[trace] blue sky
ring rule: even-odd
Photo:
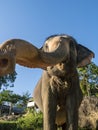
[[[80,43],[85,46],[94,51],[96,57],[95,57],[93,61],[97,66],[98,64],[98,13],[98,1],[96,0],[0,0],[0,43],[4,42],[5,40],[13,38],[17,38],[24,39],[30,42],[39,48],[41,47],[46,37],[47,37],[53,34],[58,34],[63,33],[71,35]],[[18,65],[16,66],[17,78],[15,82],[15,86],[12,90],[16,93],[17,93],[21,94],[26,92],[27,91],[32,94],[35,86],[41,75],[42,71],[41,69],[32,69],[26,68]]]

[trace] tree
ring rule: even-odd
[[[3,89],[7,89],[8,86],[13,87],[15,85],[13,84],[16,78],[17,73],[15,71],[13,74],[9,74],[5,76],[1,77],[0,78],[0,90]]]
[[[13,91],[7,90],[3,90],[0,94],[0,104],[3,104],[5,102],[9,102],[10,104],[9,114],[11,114],[11,112],[13,105],[17,103],[21,98],[21,96],[17,94],[13,93]]]
[[[27,90],[27,92],[23,93],[23,95],[21,95],[20,99],[17,104],[18,107],[26,107],[27,105],[27,103],[30,98],[30,94]]]
[[[5,76],[0,77],[0,91],[1,89],[0,94],[0,103],[1,105],[3,101],[9,101],[9,103],[11,99],[15,99],[12,97],[13,98],[10,97],[12,93],[12,91],[6,89],[9,87],[13,87],[15,85],[13,84],[16,78],[17,73],[15,71],[13,74],[9,74]],[[12,102],[13,104],[13,101]],[[10,109],[11,109],[11,108],[10,107]],[[0,110],[1,110],[1,109],[0,108]]]
[[[10,104],[9,114],[11,114],[11,111],[13,107],[14,106],[18,108],[25,108],[27,105],[28,99],[30,98],[30,94],[27,92],[22,95],[16,94],[12,92],[14,91],[7,90],[3,90],[0,94],[0,102],[1,106],[4,102],[9,102]]]
[[[80,85],[84,95],[88,95],[89,96],[93,95],[98,96],[98,66],[93,63],[91,63],[91,64],[83,68],[79,68],[78,70],[80,79]]]

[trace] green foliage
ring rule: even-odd
[[[2,89],[4,89],[8,87],[8,86],[13,87],[15,85],[13,84],[16,78],[17,73],[15,71],[13,74],[9,74],[5,76],[1,77],[0,78],[0,89],[4,88]]]
[[[17,123],[13,121],[0,121],[0,130],[22,130],[17,128]]]
[[[18,118],[17,121],[0,121],[0,130],[9,130],[7,129],[12,130],[42,130],[43,124],[43,120],[42,113],[41,112],[37,113],[34,109],[33,112],[29,112],[25,115],[21,117]]]
[[[93,95],[97,96],[98,94],[98,66],[93,63],[89,64],[88,66],[81,68],[78,69],[80,80],[80,85],[84,95],[88,95],[89,96]]]
[[[22,108],[22,109],[26,107],[27,106],[27,102],[29,98],[29,94],[30,95],[27,91],[25,95],[24,93],[22,96],[18,94],[13,93],[13,91],[7,90],[3,90],[0,94],[0,103],[1,105],[6,102],[9,102],[10,104],[9,114],[11,114],[11,111],[13,107],[14,106],[18,108]],[[0,108],[0,113],[2,116],[2,111]]]
[[[41,130],[42,126],[42,120],[43,122],[42,114],[40,113],[35,113],[37,114],[32,113],[28,113],[26,116],[19,118],[17,124],[18,124],[18,128],[20,128],[24,130],[36,130],[40,128],[40,130]]]
[[[17,103],[17,100],[18,102],[21,98],[21,96],[17,94],[13,93],[13,91],[7,90],[3,90],[0,94],[0,100],[1,104],[3,101],[7,101],[13,103],[13,104]]]

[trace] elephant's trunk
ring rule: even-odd
[[[15,67],[15,63],[17,63],[23,66],[29,67],[32,68],[40,68],[44,69],[48,66],[54,65],[64,60],[67,54],[65,44],[59,44],[58,48],[55,50],[51,52],[44,52],[34,46],[28,42],[23,40],[17,39],[11,39],[13,40],[9,40],[0,45],[0,75],[3,75],[8,73],[12,73],[13,70],[14,72]]]

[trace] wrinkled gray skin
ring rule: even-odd
[[[75,39],[70,36],[66,35],[55,35],[47,38],[45,42],[43,48],[39,49],[34,46],[26,41],[19,39],[15,39],[9,40],[0,45],[0,74],[1,76],[6,74],[11,73],[14,71],[16,63],[21,65],[24,66],[32,68],[40,68],[44,69],[43,73],[34,91],[34,100],[37,105],[43,113],[44,121],[44,130],[57,130],[57,126],[61,126],[63,130],[78,130],[78,110],[82,100],[82,93],[79,84],[79,79],[76,67],[82,67],[90,63],[92,58],[94,57],[94,53],[85,47],[77,43]]]

